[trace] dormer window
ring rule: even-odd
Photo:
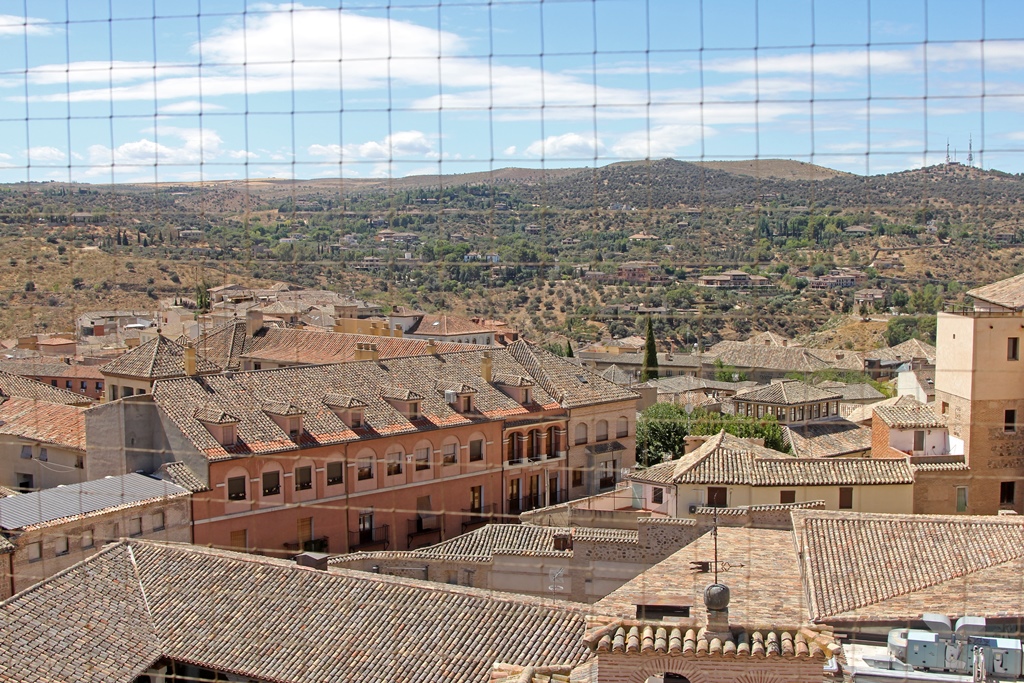
[[[414,391],[407,389],[395,387],[382,387],[381,392],[381,397],[390,405],[404,416],[407,420],[412,421],[421,419],[422,415],[421,410],[421,402],[424,398]]]
[[[469,385],[456,383],[452,384],[439,383],[438,388],[439,392],[443,392],[445,402],[455,411],[463,414],[472,412],[475,408],[474,396],[477,391]]]
[[[272,402],[263,405],[263,412],[274,421],[281,430],[288,434],[293,443],[299,444],[303,430],[305,411],[294,404],[279,402]]]
[[[217,409],[205,408],[196,408],[194,416],[209,432],[214,439],[223,447],[231,447],[237,443],[237,427],[240,419]]]
[[[533,394],[532,390],[534,383],[531,379],[517,375],[508,375],[497,373],[494,376],[493,381],[504,393],[517,402],[521,404],[527,404],[533,402]]]
[[[367,404],[352,396],[336,393],[324,395],[323,401],[342,422],[351,429],[358,429],[365,426],[365,417],[364,412]]]

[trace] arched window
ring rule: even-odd
[[[628,419],[624,416],[620,416],[617,421],[616,433],[616,437],[619,438],[628,436]]]
[[[608,441],[608,422],[605,420],[598,420],[596,427],[596,435],[595,439],[597,442]]]
[[[578,445],[582,444],[586,444],[588,440],[588,431],[586,423],[579,423],[575,430],[575,444]]]

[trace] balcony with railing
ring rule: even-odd
[[[441,540],[441,532],[443,525],[443,515],[435,514],[428,514],[420,513],[415,518],[407,520],[407,545],[411,550],[415,542],[419,541],[435,542]]]
[[[329,552],[329,538],[326,536],[293,543],[288,542],[283,544],[286,550],[294,552],[314,552],[325,553]]]
[[[388,549],[390,544],[389,536],[390,528],[388,524],[349,532],[349,547],[351,551],[373,548]]]
[[[553,505],[557,505],[568,501],[568,489],[559,489],[548,492],[548,506]]]
[[[493,504],[479,506],[478,508],[462,509],[462,529],[463,533],[472,529],[495,521],[497,511]]]

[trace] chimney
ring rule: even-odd
[[[197,355],[195,347],[191,346],[187,346],[184,350],[184,355],[183,359],[184,367],[185,376],[195,376],[197,373]]]
[[[437,349],[434,338],[428,338],[425,350],[425,355],[436,355]]]
[[[380,333],[378,329],[378,326],[376,322],[371,322],[370,325],[370,329],[369,334],[372,335],[379,335]]]
[[[322,571],[327,571],[329,555],[325,553],[307,551],[296,555],[294,559],[297,565]]]
[[[490,351],[486,351],[482,354],[481,361],[481,376],[484,381],[488,383],[492,382],[493,368],[493,363],[491,353]]]
[[[354,360],[359,361],[366,360],[366,354],[365,350],[366,344],[360,342],[356,344],[355,351]]]
[[[366,356],[367,360],[378,361],[379,359],[379,355],[378,348],[376,343],[366,343],[365,346],[366,352]]]
[[[246,312],[246,335],[251,338],[263,327],[263,315],[261,310],[251,309]]]

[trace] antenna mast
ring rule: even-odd
[[[949,140],[947,137],[946,153],[945,158],[945,162],[947,166],[950,165],[951,161],[950,152]]]
[[[969,139],[969,151],[967,157],[967,166],[972,167],[973,165],[973,158],[972,139],[972,135]]]

